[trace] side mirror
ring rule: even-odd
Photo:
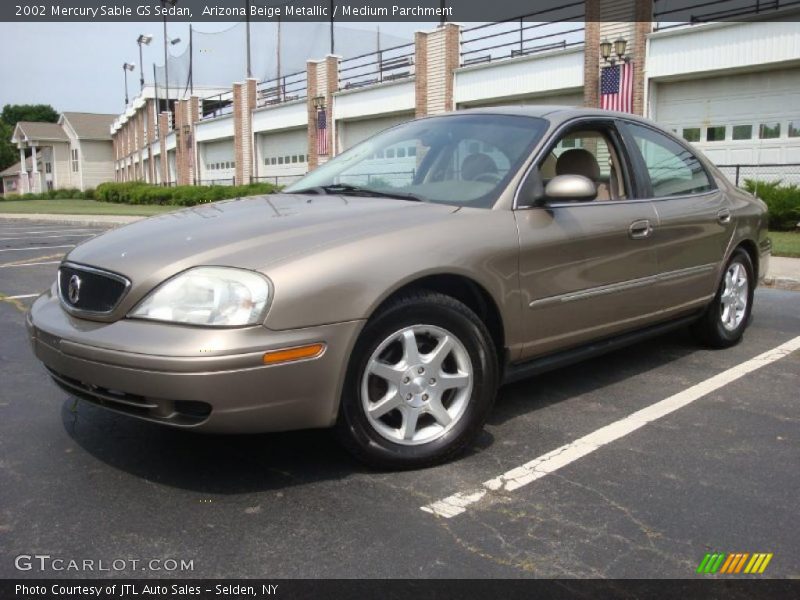
[[[546,186],[544,192],[544,200],[548,202],[552,200],[582,202],[594,200],[597,195],[596,185],[588,178],[584,176],[575,174],[559,175],[550,180]]]

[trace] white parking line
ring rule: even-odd
[[[0,249],[0,252],[23,251],[34,250],[43,250],[55,248],[72,248],[76,245],[51,245],[53,246],[36,247],[16,248],[12,248]]]
[[[20,263],[4,264],[0,264],[0,268],[12,268],[34,266],[56,264],[58,264],[62,261],[58,261],[46,261],[42,262]]]
[[[483,482],[479,488],[458,493],[425,506],[421,510],[445,518],[451,518],[463,513],[471,505],[494,493],[514,491],[587,455],[610,443],[627,435],[647,424],[665,416],[726,385],[758,369],[787,356],[800,348],[800,336],[791,340],[691,387],[595,431],[579,439],[538,457],[495,478]]]
[[[83,234],[71,234],[51,235],[47,235],[43,236],[35,235],[19,237],[12,237],[0,238],[0,241],[29,240],[32,238],[41,239],[63,238],[74,237],[92,237],[97,234],[91,233],[85,233]]]

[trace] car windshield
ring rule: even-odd
[[[510,115],[484,114],[463,114],[423,119],[406,123],[384,131],[344,152],[287,188],[288,193],[310,192],[383,196],[463,206],[488,208],[492,206],[505,186],[538,141],[546,128],[546,122],[540,118]]]

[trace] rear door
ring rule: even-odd
[[[716,277],[733,231],[732,215],[727,199],[691,148],[686,144],[644,124],[627,121],[623,125],[630,154],[638,164],[637,172],[641,175],[643,189],[655,208],[659,223],[653,234],[653,243],[656,250],[658,267],[657,297],[659,310],[666,316],[702,306],[713,296],[716,286]]]
[[[590,151],[599,165],[599,175],[594,178],[599,190],[608,185],[612,166],[619,182],[607,200],[601,192],[595,200],[586,202],[561,202],[515,210],[520,242],[520,284],[527,342],[520,358],[525,359],[579,345],[584,342],[634,329],[648,322],[657,304],[653,282],[658,267],[652,236],[658,218],[650,201],[639,199],[628,158],[613,119],[592,119],[571,124],[554,136],[554,140],[529,176],[542,178],[543,182],[556,175],[555,164],[562,153],[579,148]]]

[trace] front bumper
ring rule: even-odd
[[[126,319],[110,323],[101,323],[72,317],[62,309],[57,298],[48,292],[37,299],[25,321],[34,353],[44,364],[57,384],[70,394],[115,411],[149,421],[210,432],[245,433],[328,427],[335,422],[342,385],[350,353],[363,322],[355,321],[287,331],[273,331],[261,326],[233,329],[208,329]],[[316,358],[269,366],[263,364],[262,356],[267,351],[319,342],[326,344],[325,352]]]

